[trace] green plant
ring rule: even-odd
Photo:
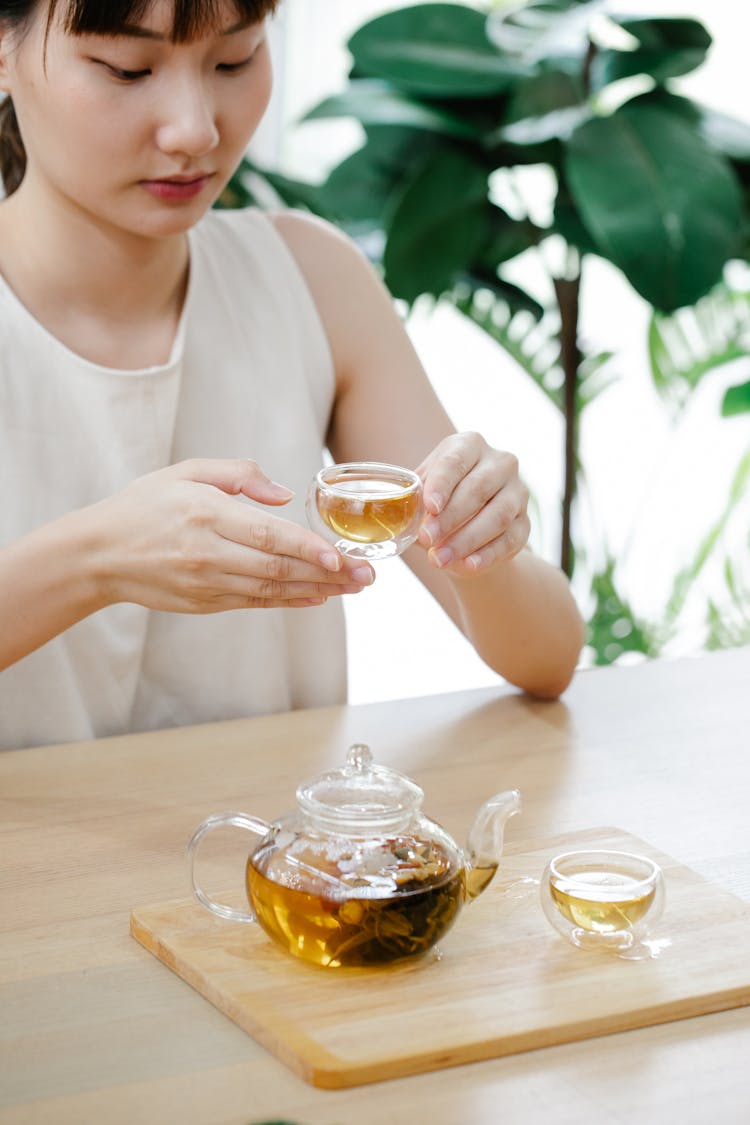
[[[348,42],[353,64],[347,89],[310,110],[307,121],[348,115],[361,122],[365,142],[332,170],[323,184],[302,183],[245,162],[230,188],[238,202],[252,199],[254,176],[263,175],[283,201],[310,208],[346,228],[374,256],[393,295],[410,305],[425,295],[448,302],[502,346],[562,412],[565,431],[560,562],[569,574],[574,568],[574,505],[580,482],[579,430],[582,411],[608,384],[609,353],[584,355],[579,330],[582,271],[593,254],[613,263],[654,310],[649,343],[656,387],[674,406],[684,402],[701,377],[721,364],[747,354],[747,294],[734,294],[721,284],[727,262],[744,257],[749,243],[750,128],[671,91],[670,82],[701,64],[712,39],[697,19],[604,15],[602,0],[533,0],[519,4],[496,3],[485,10],[456,3],[430,3],[401,8],[365,23]],[[543,225],[524,210],[522,178],[526,166],[542,164],[555,182],[550,220]],[[527,291],[510,280],[508,265],[523,252],[562,264],[548,275],[548,297]],[[597,603],[591,633],[599,659],[608,647],[602,606],[617,599],[611,565],[592,579]],[[685,317],[692,317],[705,329],[706,352],[689,358],[673,345]],[[735,328],[710,336],[707,315],[720,302],[734,302]],[[750,410],[750,384],[742,383],[727,392],[725,413]],[[633,622],[628,643],[651,652],[657,641]]]
[[[692,307],[681,309],[670,315],[654,311],[649,330],[649,354],[652,374],[656,388],[677,416],[683,411],[700,382],[709,372],[741,360],[750,361],[750,274],[745,273],[743,286],[721,283]],[[722,414],[727,417],[750,411],[750,380],[727,388],[722,403]]]

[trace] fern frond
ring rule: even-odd
[[[707,373],[743,357],[750,357],[750,291],[739,290],[723,283],[694,305],[667,315],[654,310],[649,329],[648,346],[652,377],[657,391],[679,416],[696,388]]]

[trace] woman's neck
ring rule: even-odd
[[[32,185],[22,185],[14,195],[0,205],[0,272],[27,310],[69,349],[93,362],[112,367],[132,369],[163,364],[169,359],[186,292],[189,257],[187,239],[183,233],[154,239],[97,223],[59,200],[36,202]]]

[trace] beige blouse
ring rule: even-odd
[[[185,458],[253,457],[270,476],[295,490],[295,499],[277,513],[303,524],[307,483],[320,466],[334,395],[332,362],[325,334],[308,288],[281,236],[263,212],[252,209],[240,212],[210,212],[190,235],[190,284],[180,327],[169,363],[138,371],[103,368],[74,354],[48,333],[0,280],[0,546],[44,523],[115,492],[140,475]],[[118,604],[92,615],[0,675],[0,748],[25,747],[342,702],[347,688],[343,612],[338,598],[316,608],[232,611],[199,616],[153,612],[134,604]]]

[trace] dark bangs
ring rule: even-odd
[[[67,9],[64,21],[66,30],[73,34],[117,34],[138,23],[151,8],[153,0],[66,0],[51,0],[48,14],[51,22],[58,7]],[[173,0],[174,14],[171,37],[174,42],[186,42],[217,29],[222,25],[226,4],[221,0]],[[229,0],[236,11],[238,22],[257,23],[276,9],[280,0]]]

